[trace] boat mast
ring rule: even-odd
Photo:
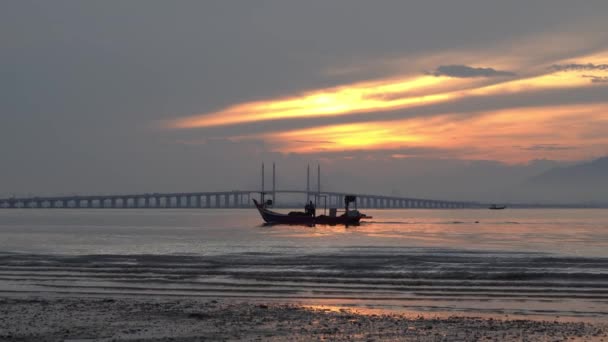
[[[275,164],[273,161],[273,165],[272,182],[272,195],[273,207],[276,201],[275,197],[276,195],[276,191],[275,184],[276,186],[275,169]]]
[[[320,201],[321,183],[321,179],[320,164],[318,164],[317,173],[317,194],[315,202],[319,202]],[[317,203],[316,204],[317,206]]]
[[[306,191],[306,203],[307,205],[310,200],[310,166],[308,163],[307,168],[307,174]]]
[[[261,174],[261,186],[260,201],[262,204],[263,206],[264,202],[264,163],[262,163]]]

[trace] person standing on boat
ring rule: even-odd
[[[305,214],[311,216],[315,217],[315,207],[312,201],[311,201],[305,205]]]

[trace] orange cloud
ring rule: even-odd
[[[299,96],[288,98],[244,103],[230,107],[218,112],[179,119],[170,123],[168,127],[177,128],[191,128],[238,124],[257,121],[306,117],[335,116],[375,110],[386,110],[402,108],[412,105],[424,104],[448,100],[454,95],[443,91],[447,88],[457,88],[472,81],[442,77],[437,77],[429,75],[400,79],[390,79],[371,82],[364,82],[332,88],[312,91]]]
[[[447,150],[471,150],[463,158],[494,159],[512,163],[523,162],[535,158],[559,155],[559,159],[578,159],[583,152],[592,155],[600,155],[608,151],[608,136],[587,137],[588,133],[599,125],[608,128],[608,104],[551,107],[517,108],[469,115],[453,114],[393,121],[382,121],[335,125],[254,136],[268,141],[274,146],[276,151],[306,153],[358,150],[395,150],[414,147]],[[396,153],[396,158],[402,158],[406,155]]]
[[[398,149],[402,146],[461,151],[459,157],[497,159],[509,162],[518,162],[537,158],[574,159],[606,154],[608,142],[598,131],[598,126],[608,129],[607,104],[532,108],[515,108],[484,113],[440,115],[395,121],[359,122],[231,138],[243,139],[252,138],[262,139],[275,146],[277,151],[304,153],[327,151]],[[571,89],[593,87],[608,82],[608,51],[601,51],[577,58],[559,59],[541,66],[526,64],[524,60],[486,56],[487,65],[450,65],[439,68],[432,74],[357,82],[336,87],[313,90],[295,96],[236,104],[216,112],[186,117],[172,121],[167,126],[174,129],[181,129],[226,126],[270,120],[354,115],[361,113],[396,110],[475,97],[493,96],[507,94],[524,94],[553,89]],[[394,152],[395,159],[409,157],[408,153]],[[565,53],[561,47],[553,52],[558,55]]]
[[[608,78],[608,69],[584,70],[547,68],[543,74],[516,79],[459,78],[444,76],[425,75],[400,79],[388,79],[370,82],[362,82],[333,88],[311,91],[299,96],[238,104],[217,112],[178,119],[169,123],[169,127],[182,129],[187,128],[208,127],[239,124],[258,121],[310,117],[335,116],[354,114],[364,112],[393,110],[469,97],[518,93],[550,89],[591,87],[595,84],[591,80],[602,80]],[[593,60],[603,61],[603,55],[594,56]]]

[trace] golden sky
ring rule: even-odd
[[[328,88],[309,90],[290,96],[234,104],[219,111],[184,117],[170,122],[167,126],[173,129],[206,129],[208,135],[212,128],[268,122],[268,129],[261,133],[232,135],[227,138],[240,140],[253,139],[265,141],[275,151],[289,153],[345,152],[367,150],[406,151],[413,148],[442,151],[434,156],[467,159],[489,159],[512,163],[520,163],[539,158],[574,160],[608,154],[608,135],[597,134],[604,128],[608,134],[608,92],[604,100],[576,103],[556,104],[549,100],[540,105],[526,106],[511,99],[510,108],[475,111],[441,111],[399,118],[383,119],[382,113],[396,113],[407,108],[415,113],[416,109],[438,104],[448,104],[465,100],[482,101],[501,96],[533,96],[559,90],[583,91],[608,88],[608,50],[589,54],[537,63],[500,56],[489,57],[476,63],[467,57],[467,64],[444,63],[420,72],[369,80],[363,80]],[[272,123],[304,118],[315,119],[329,117],[350,119],[343,123],[320,123],[314,127],[273,129]],[[378,113],[378,119],[357,120],[360,114]],[[391,154],[396,158],[408,158],[408,152]]]

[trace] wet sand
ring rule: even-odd
[[[176,297],[148,297],[132,298],[116,296],[50,296],[19,295],[0,298],[0,341],[215,341],[303,341],[318,340],[341,341],[592,341],[608,341],[608,326],[603,323],[596,323],[530,320],[500,318],[409,316],[405,314],[375,314],[346,309],[322,309],[290,303],[270,302],[257,302],[249,300]]]

